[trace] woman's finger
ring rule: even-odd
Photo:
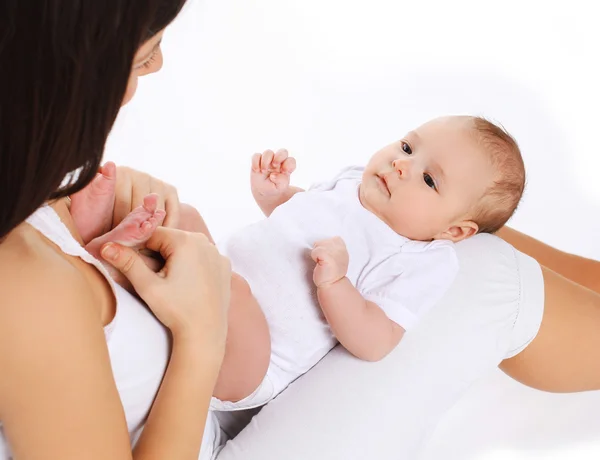
[[[150,187],[151,191],[158,194],[159,196],[158,208],[166,211],[166,198],[167,190],[169,186],[164,182],[151,176],[150,177]]]
[[[147,288],[160,281],[157,276],[144,262],[138,253],[131,248],[122,246],[115,243],[108,243],[102,249],[101,254],[104,259],[123,274],[131,283],[138,294],[148,303],[149,299],[145,298]]]
[[[174,252],[183,245],[190,243],[190,238],[194,238],[205,239],[208,245],[208,238],[204,235],[200,233],[192,233],[176,229],[164,227],[158,227],[146,243],[146,248],[160,254],[167,261],[173,254]]]
[[[159,200],[158,204],[160,209],[160,200],[161,190],[152,190],[152,177],[146,174],[141,174],[137,173],[139,174],[132,175],[132,209],[133,209],[143,204],[144,197],[153,192],[159,196]]]
[[[115,203],[113,213],[113,217],[112,228],[116,226],[129,214],[132,209],[132,186],[131,177],[126,168],[118,168],[116,174]]]
[[[176,188],[171,186],[167,186],[164,196],[164,202],[165,210],[167,214],[165,220],[163,224],[166,227],[175,228],[179,226],[180,217],[181,209],[181,205]]]

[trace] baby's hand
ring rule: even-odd
[[[274,196],[279,195],[287,190],[290,184],[290,176],[297,166],[294,158],[288,156],[288,152],[284,149],[280,149],[275,154],[272,150],[267,150],[261,154],[257,152],[252,158],[251,181],[252,192],[256,196]]]
[[[334,283],[345,277],[347,273],[349,262],[349,255],[344,241],[339,237],[335,237],[318,241],[314,245],[311,255],[312,259],[317,263],[313,273],[313,280],[318,289]]]

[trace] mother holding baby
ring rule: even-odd
[[[84,0],[77,2],[0,0],[0,188],[4,200],[0,206],[0,375],[0,459],[210,459],[307,459],[412,458],[424,434],[474,381],[497,366],[524,384],[548,391],[573,392],[600,388],[600,263],[563,253],[508,228],[500,229],[498,237],[481,234],[455,245],[461,269],[453,286],[422,323],[385,360],[367,365],[337,349],[260,413],[255,422],[221,450],[224,437],[209,406],[225,353],[232,278],[229,261],[219,254],[206,235],[186,231],[181,214],[203,226],[200,216],[180,205],[174,188],[142,173],[126,169],[101,168],[103,149],[120,107],[133,97],[139,77],[159,70],[162,63],[160,41],[166,28],[180,12],[186,0]],[[151,193],[157,193],[145,203],[156,222],[166,218],[147,243],[148,248],[161,254],[166,264],[155,274],[132,249],[112,244],[112,257],[101,247],[106,260],[129,280],[139,298],[113,282],[105,267],[84,248],[94,236],[118,224]],[[107,206],[114,213],[94,229],[76,222],[72,213],[85,213],[87,200],[100,197],[77,193],[93,181],[98,171],[116,180],[116,195]]]

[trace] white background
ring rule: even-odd
[[[521,207],[511,225],[560,248],[600,259],[600,150],[598,146],[600,94],[600,35],[593,1],[578,0],[568,2],[520,0],[486,1],[312,0],[192,0],[164,38],[165,68],[158,74],[142,79],[135,99],[123,110],[109,142],[106,158],[151,173],[179,187],[181,198],[199,208],[217,240],[261,216],[249,193],[249,159],[253,152],[287,147],[299,163],[292,182],[301,187],[332,175],[345,165],[365,163],[376,149],[403,136],[407,131],[436,116],[463,113],[484,115],[503,124],[519,141],[528,171],[528,187]],[[481,383],[443,420],[424,457],[428,460],[446,459],[475,460],[600,459],[600,394],[549,395],[527,389],[498,373]]]

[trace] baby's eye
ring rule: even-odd
[[[408,155],[412,155],[412,150],[409,144],[405,142],[402,142],[401,146],[403,151]]]
[[[434,180],[428,173],[424,173],[423,176],[425,184],[429,187],[435,190],[437,190],[437,188]]]

